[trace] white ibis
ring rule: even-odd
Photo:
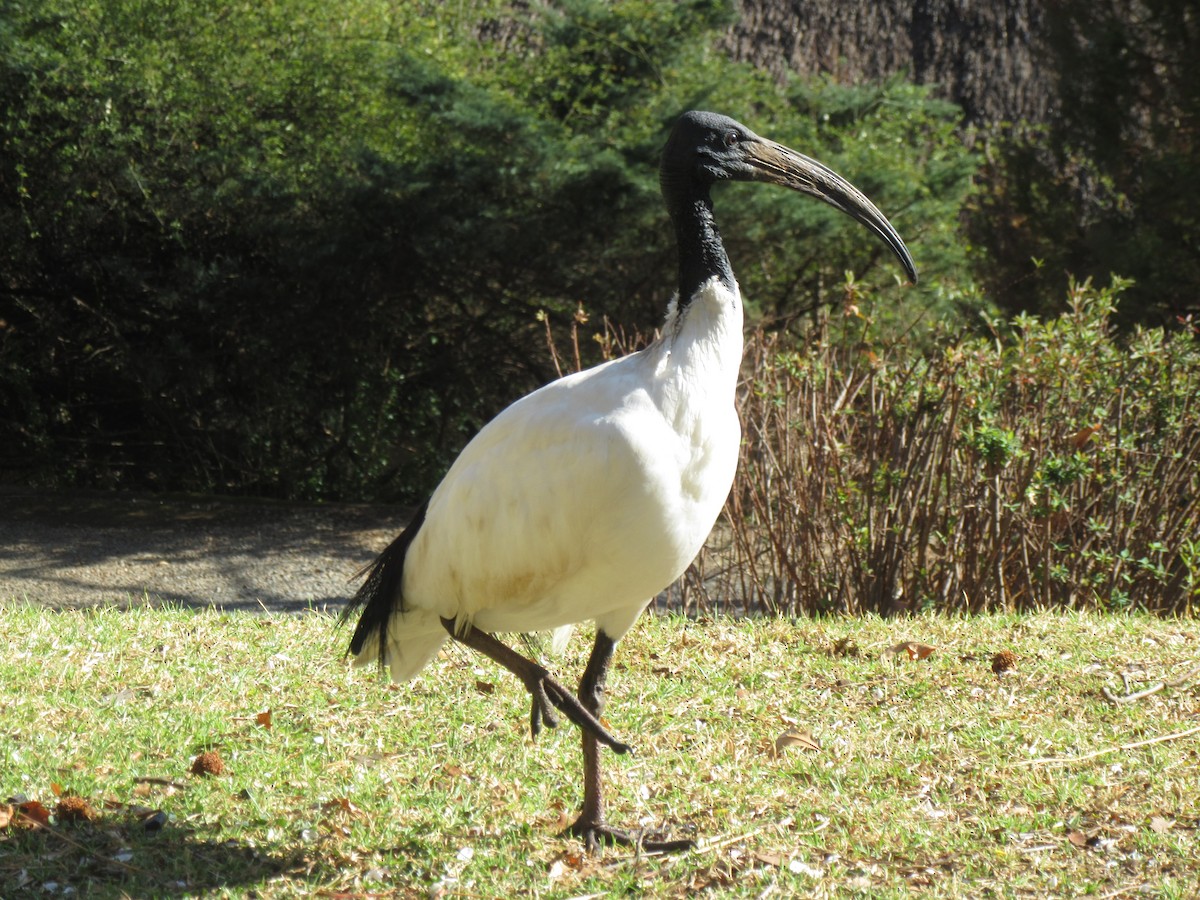
[[[661,338],[639,352],[557,380],[511,404],[470,441],[406,529],[381,553],[343,617],[362,611],[348,650],[359,665],[378,660],[396,682],[414,678],[449,638],[480,651],[520,678],[532,697],[531,731],[558,724],[557,709],[582,730],[585,792],[581,812],[569,830],[593,851],[599,843],[639,844],[647,850],[685,850],[691,841],[650,842],[606,823],[601,786],[599,744],[621,753],[631,750],[600,723],[606,679],[615,646],[654,597],[681,575],[702,547],[731,489],[741,433],[733,401],[743,346],[742,299],[713,216],[710,187],[721,181],[768,181],[811,195],[845,212],[884,239],[914,283],[918,277],[911,256],[893,226],[863,194],[830,169],[717,114],[693,111],[680,117],[663,151],[659,182],[676,234],[679,265],[678,294],[669,306]],[[575,696],[539,664],[498,641],[494,633],[545,631],[590,620],[596,623],[595,643]]]

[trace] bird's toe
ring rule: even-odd
[[[634,830],[615,827],[601,821],[586,821],[582,816],[565,831],[564,835],[572,836],[582,840],[588,853],[595,853],[604,845],[636,848],[639,852],[660,853],[672,853],[685,852],[696,848],[696,841],[691,839],[679,839],[669,840],[661,839],[661,832],[640,829]]]

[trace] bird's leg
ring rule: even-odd
[[[599,746],[595,736],[585,730],[581,732],[584,763],[584,799],[580,815],[568,829],[568,833],[583,840],[589,852],[594,852],[602,842],[637,847],[648,852],[679,852],[694,848],[696,842],[689,840],[662,841],[646,840],[641,833],[613,827],[605,823],[599,755]],[[598,628],[593,650],[579,685],[579,700],[592,716],[599,720],[605,704],[605,685],[616,642]]]
[[[531,731],[534,738],[540,733],[542,721],[549,727],[556,727],[558,723],[555,707],[562,712],[595,742],[603,743],[617,753],[627,753],[632,749],[614,737],[573,693],[552,677],[547,669],[513,650],[488,633],[469,626],[460,631],[455,620],[442,618],[441,622],[454,639],[484,654],[507,669],[523,681],[532,698],[531,717]]]

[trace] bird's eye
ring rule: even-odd
[[[739,135],[733,131],[728,131],[724,137],[724,143],[727,148],[731,148],[739,142]]]

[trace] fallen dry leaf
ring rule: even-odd
[[[935,652],[935,647],[923,643],[912,641],[904,641],[893,646],[884,651],[884,656],[893,657],[905,652],[910,660],[923,660]]]
[[[149,776],[134,778],[135,784],[133,791],[134,797],[145,797],[157,790],[162,792],[169,796],[180,790],[185,790],[189,785],[171,779]]]
[[[346,798],[337,798],[323,803],[322,808],[327,814],[334,813],[342,813],[353,818],[365,818],[365,813]]]
[[[1069,842],[1076,847],[1082,849],[1086,849],[1089,845],[1090,840],[1087,835],[1079,831],[1070,831],[1067,836]]]
[[[1149,826],[1152,831],[1158,834],[1162,834],[1170,830],[1175,823],[1171,820],[1158,816],[1153,816],[1149,822]]]
[[[808,730],[803,731],[793,728],[789,728],[777,737],[774,744],[774,753],[776,757],[781,756],[787,748],[797,746],[804,750],[817,751],[821,749],[819,744]]]
[[[843,637],[833,644],[832,651],[834,656],[854,657],[858,656],[860,651],[857,642],[849,637]]]
[[[270,730],[272,726],[272,711],[268,709],[262,712],[261,712],[256,715],[256,723],[260,726]]]
[[[1100,430],[1101,425],[1097,424],[1082,428],[1071,437],[1070,441],[1074,449],[1079,450]]]
[[[40,825],[45,826],[49,824],[50,812],[39,801],[27,801],[16,805],[17,814],[15,825]]]
[[[495,689],[495,684],[481,680],[477,680],[475,683],[475,687],[478,692],[485,695],[489,695],[493,693]]]

